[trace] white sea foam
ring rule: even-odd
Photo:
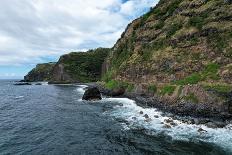
[[[24,98],[24,96],[16,96],[15,99],[19,99]]]
[[[84,89],[89,86],[85,85],[78,85],[78,88],[75,90],[79,93],[84,94],[85,90]]]
[[[123,128],[127,129],[128,128],[132,128],[141,127],[154,132],[155,133],[164,133],[170,136],[175,140],[192,141],[202,141],[206,142],[213,143],[223,148],[227,151],[232,152],[232,128],[231,130],[232,125],[229,125],[223,128],[214,129],[206,127],[205,125],[201,125],[185,124],[178,120],[173,120],[177,125],[170,128],[165,128],[163,123],[164,123],[166,119],[173,119],[169,117],[163,116],[161,112],[154,108],[144,108],[139,106],[132,100],[125,98],[109,98],[104,101],[116,102],[122,104],[122,106],[118,105],[114,107],[112,111],[105,113],[117,118],[123,119],[129,122],[126,128],[124,123]],[[201,132],[197,131],[201,128],[208,132]],[[144,117],[145,113],[149,116],[149,120]],[[140,114],[140,111],[143,111],[143,114]],[[156,115],[158,118],[153,117]]]
[[[42,85],[48,85],[48,82],[41,82]]]
[[[137,105],[134,101],[127,98],[103,98],[102,102],[106,102],[108,103],[113,102],[120,103],[120,105],[115,105],[112,111],[106,112],[105,113],[117,118],[123,119],[129,122],[129,124],[122,123],[123,130],[128,130],[131,128],[144,128],[148,130],[153,131],[154,134],[159,133],[164,133],[170,136],[175,140],[190,141],[190,140],[195,141],[202,141],[216,144],[217,145],[232,153],[232,125],[229,125],[223,128],[214,129],[206,127],[205,125],[199,125],[182,123],[181,121],[177,120],[172,121],[178,125],[170,128],[165,128],[164,125],[166,119],[172,119],[171,117],[163,116],[161,111],[159,111],[155,108],[144,108]],[[85,85],[79,85],[79,88],[76,90],[80,93],[85,93],[84,88],[88,87]],[[146,114],[152,119],[146,119],[144,116]],[[201,128],[207,132],[200,132],[198,131]],[[142,110],[143,114],[139,114]],[[153,117],[158,115],[158,118]]]

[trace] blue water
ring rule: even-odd
[[[230,154],[230,143],[222,144],[220,137],[215,142],[210,140],[210,138],[204,140],[190,135],[188,140],[179,138],[174,138],[182,135],[174,135],[180,130],[168,129],[168,130],[160,128],[157,123],[150,123],[138,121],[130,121],[132,116],[138,117],[137,110],[141,110],[142,107],[137,107],[132,100],[124,99],[104,99],[98,102],[85,102],[81,100],[83,93],[83,86],[73,85],[42,85],[20,86],[14,86],[12,81],[2,80],[0,83],[0,155],[10,154],[49,155],[62,155],[66,154],[89,155],[95,155],[99,154],[104,155],[120,155],[129,154],[133,155],[148,154],[161,154],[165,155],[180,154],[213,154],[217,155],[224,154]],[[231,130],[225,130],[230,134]]]

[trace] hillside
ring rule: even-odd
[[[145,94],[160,96],[161,100],[170,103],[179,103],[185,101],[197,103],[207,103],[216,107],[223,108],[225,101],[228,105],[227,98],[220,94],[231,93],[232,75],[232,8],[231,1],[221,0],[161,0],[156,7],[152,8],[147,14],[129,24],[126,30],[122,35],[113,48],[104,65],[107,70],[103,78],[107,87],[111,88],[120,86],[126,86],[128,91]]]
[[[101,79],[101,67],[105,59],[109,52],[109,49],[105,48],[99,48],[94,50],[90,50],[86,52],[73,52],[69,54],[61,56],[59,60],[53,69],[52,74],[52,81],[57,81],[82,82],[95,82]]]
[[[109,52],[109,49],[105,48],[99,48],[94,50],[90,50],[86,52],[74,52],[61,56],[58,62],[56,63],[50,63],[40,64],[26,75],[24,79],[26,81],[32,81],[30,82],[39,81],[47,81],[60,83],[81,82],[95,82],[101,79],[101,71],[102,73],[101,67],[105,59]]]
[[[47,81],[51,80],[51,72],[53,68],[55,65],[55,63],[54,63],[50,62],[52,63],[47,63],[35,65],[37,66],[29,72],[24,78],[25,81],[32,82],[43,81]]]
[[[51,70],[51,77],[47,78],[45,76],[44,80],[48,79],[54,82],[95,82],[100,80],[104,81],[105,87],[112,89],[121,87],[125,88],[127,93],[137,94],[149,96],[158,101],[152,103],[159,103],[158,107],[174,110],[175,113],[211,116],[218,114],[232,118],[232,24],[232,5],[230,0],[160,0],[160,2],[146,14],[130,23],[121,37],[117,42],[112,49],[100,48],[86,52],[75,52],[61,56],[59,60]]]

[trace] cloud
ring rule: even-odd
[[[99,0],[51,0],[2,0],[0,7],[0,66],[19,65],[26,65],[39,63],[45,61],[44,57],[57,57],[65,53],[72,51],[79,51],[84,49],[88,49],[100,47],[111,47],[120,36],[129,22],[143,13],[148,8],[155,5],[158,1],[150,0]]]

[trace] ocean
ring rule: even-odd
[[[67,155],[131,155],[198,155],[219,155],[232,154],[232,124],[220,129],[210,129],[203,125],[198,125],[184,124],[175,119],[174,121],[177,125],[170,128],[165,128],[163,123],[165,119],[170,118],[154,108],[142,107],[136,104],[135,101],[125,98],[109,98],[103,97],[103,100],[91,102],[81,100],[84,91],[85,85],[49,85],[45,83],[42,85],[14,86],[14,81],[10,80],[0,80],[0,155],[7,155]],[[203,128],[206,132],[199,133],[198,128]],[[146,114],[152,119],[147,120],[143,115]],[[141,110],[144,114],[140,114]]]

